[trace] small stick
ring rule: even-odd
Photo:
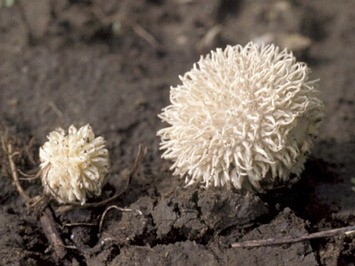
[[[53,218],[52,214],[48,207],[44,209],[42,214],[40,218],[40,221],[42,225],[43,231],[49,241],[53,246],[55,252],[59,259],[63,259],[65,257],[66,253],[65,246],[56,228],[54,219]]]
[[[35,141],[35,137],[32,137],[29,142],[28,145],[24,146],[24,150],[25,154],[32,165],[37,165],[37,163],[33,156],[33,151],[32,153],[31,148],[33,148]]]
[[[66,249],[68,249],[77,250],[78,248],[76,246],[72,245],[63,245],[62,247]]]
[[[206,32],[206,33],[197,44],[196,46],[197,50],[201,51],[202,50],[210,46],[216,38],[221,32],[222,30],[222,26],[220,25],[215,25]]]
[[[78,223],[67,223],[62,226],[65,227],[69,227],[84,226],[95,226],[95,224],[93,223],[78,222],[76,222]]]
[[[31,199],[31,201],[28,207],[30,208],[34,207],[39,204],[39,203],[44,202],[44,207],[48,199],[45,195],[38,195]]]
[[[300,236],[301,237],[295,237],[289,236],[277,238],[273,238],[257,240],[254,240],[238,242],[232,244],[231,247],[237,248],[244,247],[257,247],[275,245],[279,245],[293,243],[300,242],[312,239],[327,237],[334,236],[340,234],[347,234],[355,233],[355,226],[347,226],[349,227],[344,227],[340,228],[327,230]]]
[[[39,178],[41,173],[39,170],[36,174],[30,175],[32,174],[27,174],[23,172],[19,169],[16,170],[20,173],[20,175],[24,176],[22,179],[20,176],[19,180],[31,181]]]
[[[121,208],[115,205],[112,205],[107,208],[106,209],[103,213],[99,223],[99,227],[98,231],[100,235],[104,219],[106,215],[109,210],[114,209],[124,212],[130,212],[135,211],[139,213],[141,216],[142,214],[142,212],[138,210],[136,210],[125,208]]]
[[[161,47],[160,43],[156,40],[154,36],[146,30],[140,25],[138,24],[136,24],[132,26],[133,31],[140,37],[150,44],[152,47],[159,50]]]
[[[55,114],[61,119],[63,119],[64,115],[63,113],[57,106],[53,101],[49,101],[48,104]]]
[[[7,155],[11,170],[12,177],[16,187],[19,193],[26,205],[27,206],[28,206],[31,199],[24,190],[21,184],[20,185],[19,177],[16,166],[14,162],[13,157],[19,153],[17,152],[13,152],[13,147],[10,142],[9,144],[8,142],[6,146],[4,139],[2,137],[2,143],[4,151]]]

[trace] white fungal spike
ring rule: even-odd
[[[295,177],[299,177],[303,170],[305,161],[312,147],[313,140],[318,133],[318,128],[323,116],[323,103],[318,97],[318,92],[314,87],[315,81],[309,80],[309,69],[305,63],[297,62],[295,57],[285,49],[281,51],[273,45],[260,46],[251,42],[244,46],[228,46],[225,50],[219,49],[200,59],[181,79],[182,84],[171,88],[170,93],[171,105],[165,107],[159,117],[170,125],[157,133],[161,138],[161,149],[165,150],[162,157],[173,161],[174,175],[185,176],[188,184],[202,182],[207,185],[221,186],[232,183],[236,188],[242,188],[246,180],[258,190],[289,182]]]
[[[51,195],[60,203],[69,203],[78,202],[85,203],[88,195],[100,195],[110,165],[108,151],[105,147],[105,140],[101,137],[95,137],[94,133],[90,125],[83,126],[78,131],[73,125],[69,127],[67,136],[63,129],[59,128],[52,132],[48,136],[48,141],[40,148],[41,174],[42,183],[45,194]]]

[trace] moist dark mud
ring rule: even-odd
[[[0,7],[0,136],[10,136],[19,155],[13,158],[19,170],[26,173],[35,173],[38,169],[38,149],[45,140],[48,132],[58,127],[67,128],[71,123],[79,126],[90,123],[98,135],[103,135],[107,141],[113,168],[99,200],[113,195],[126,183],[126,172],[132,165],[140,143],[149,150],[124,193],[108,205],[89,209],[77,209],[64,213],[59,212],[56,203],[51,203],[54,219],[67,252],[64,259],[59,260],[44,233],[35,211],[26,209],[11,179],[11,170],[5,153],[1,151],[0,202],[0,265],[131,265],[135,264],[168,265],[346,265],[354,261],[355,241],[353,236],[338,236],[279,246],[237,249],[229,247],[233,242],[289,235],[295,236],[355,224],[355,194],[351,180],[355,171],[355,137],[354,48],[355,44],[353,11],[355,3],[349,0],[286,1],[246,1],[204,0],[186,1],[148,0],[126,1],[102,0],[89,1],[49,0],[17,1],[12,7]],[[300,181],[291,188],[281,188],[259,195],[241,193],[233,189],[204,188],[197,185],[186,187],[183,181],[169,172],[170,163],[161,159],[156,131],[163,126],[156,114],[169,103],[169,86],[179,84],[178,76],[189,70],[201,55],[212,49],[230,44],[246,44],[249,40],[271,42],[291,48],[299,59],[309,64],[314,78],[320,78],[319,89],[326,106],[326,115],[313,151]],[[40,194],[42,190],[38,181],[21,181],[26,191],[32,196]],[[102,213],[110,205],[132,210],[125,212],[114,209],[108,211],[99,232],[99,224]]]

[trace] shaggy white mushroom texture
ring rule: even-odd
[[[304,164],[311,149],[324,113],[324,105],[318,97],[318,92],[314,87],[316,81],[308,79],[310,71],[305,63],[297,62],[293,54],[272,45],[260,46],[251,42],[244,46],[228,46],[225,50],[219,49],[200,59],[189,72],[180,77],[182,84],[171,88],[170,93],[171,104],[163,109],[159,117],[170,125],[157,133],[161,138],[160,148],[165,150],[162,157],[173,161],[174,175],[185,176],[188,185],[201,181],[207,185],[222,186],[232,183],[235,187],[240,189],[246,184],[252,185],[255,189],[260,190],[282,184],[288,184],[298,179],[304,168]]]
[[[56,129],[48,135],[48,140],[40,149],[40,163],[42,184],[44,188],[44,193],[51,195],[60,203],[67,203],[80,202],[84,204],[88,196],[93,195],[100,195],[110,165],[108,151],[105,147],[105,140],[101,137],[95,137],[94,133],[90,125],[83,126],[78,131],[73,125],[68,128],[68,134],[61,128]]]

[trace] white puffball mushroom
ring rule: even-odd
[[[40,164],[42,184],[44,188],[44,193],[52,196],[60,203],[69,203],[79,202],[84,204],[89,196],[95,195],[96,196],[100,195],[105,178],[109,171],[110,162],[108,152],[105,146],[105,141],[103,137],[96,137],[90,125],[88,124],[78,129],[72,125],[68,128],[68,135],[61,127],[53,131],[47,136],[48,140],[40,149],[39,153],[41,164]]]
[[[170,89],[170,105],[164,108],[159,116],[169,126],[158,131],[157,135],[161,137],[160,149],[165,150],[161,156],[174,162],[171,167],[173,174],[184,177],[188,186],[199,181],[207,185],[222,186],[232,184],[237,188],[252,187],[259,191],[277,186],[291,184],[299,178],[318,132],[319,125],[324,115],[324,105],[318,96],[319,92],[314,88],[316,81],[309,79],[310,70],[305,63],[297,62],[292,53],[272,45],[259,45],[251,42],[244,46],[227,46],[224,50],[218,49],[203,57],[195,64],[191,70],[180,77],[182,84]]]

